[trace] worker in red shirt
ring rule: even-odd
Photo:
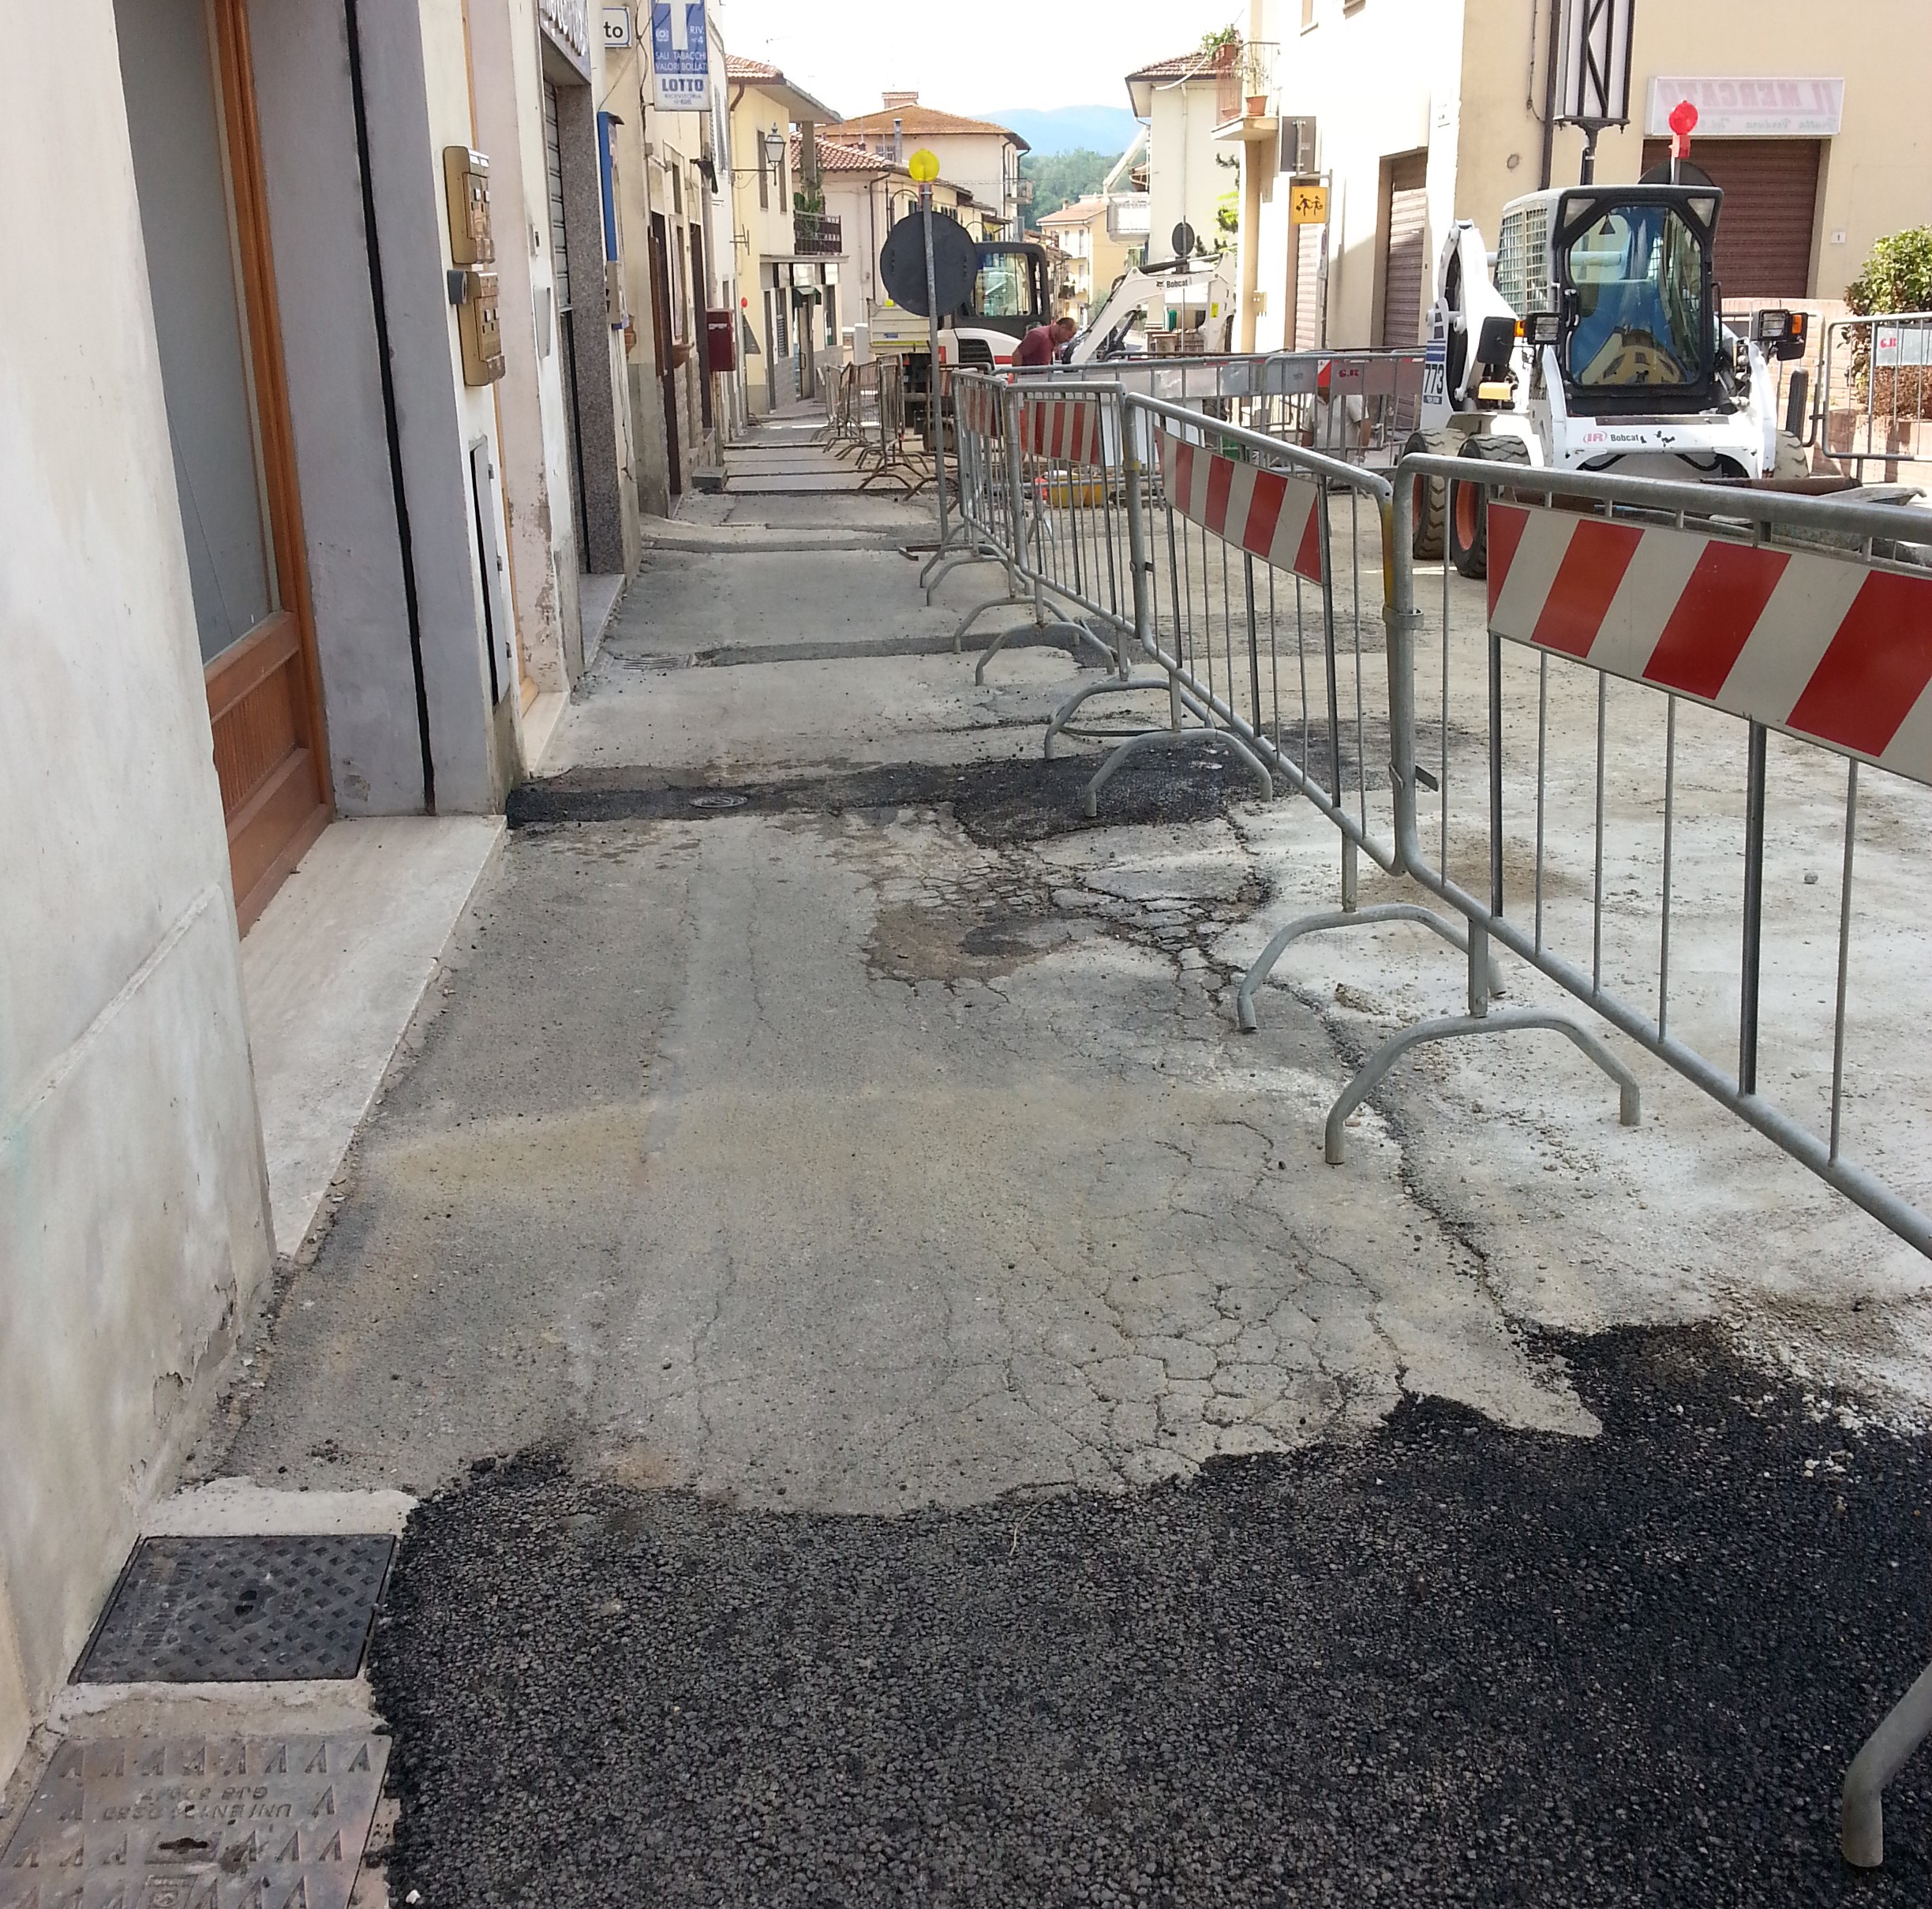
[[[1049,324],[1035,326],[1024,335],[1013,361],[1017,366],[1048,366],[1056,361],[1061,350],[1072,340],[1078,328],[1076,320],[1070,316],[1063,315]]]

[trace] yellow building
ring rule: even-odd
[[[1065,255],[1065,269],[1057,280],[1056,308],[1076,317],[1084,327],[1123,271],[1144,260],[1148,217],[1145,195],[1088,195],[1039,219],[1039,231]]]
[[[845,249],[840,221],[796,202],[822,196],[816,161],[818,128],[837,122],[839,115],[766,62],[734,55],[727,59],[732,180],[741,317],[739,342],[747,406],[757,415],[814,391],[816,363],[829,352],[836,357],[839,330],[837,286]]]
[[[1414,343],[1421,339],[1436,254],[1454,219],[1474,219],[1493,247],[1503,205],[1523,193],[1578,182],[1582,133],[1548,124],[1550,48],[1559,0],[1250,0],[1249,43],[1272,64],[1272,85],[1216,129],[1217,141],[1243,159],[1241,224],[1241,342],[1257,347]],[[1854,31],[1835,32],[1816,6],[1798,0],[1707,0],[1672,6],[1638,0],[1633,47],[1629,125],[1604,133],[1597,148],[1597,181],[1629,182],[1667,154],[1667,114],[1684,97],[1700,109],[1692,157],[1724,190],[1716,263],[1726,298],[1837,300],[1877,238],[1926,219],[1932,143],[1923,107],[1929,21],[1924,0],[1860,0]],[[1290,227],[1288,184],[1297,170],[1322,176],[1330,186],[1327,226]]]

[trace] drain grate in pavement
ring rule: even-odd
[[[395,1540],[387,1535],[335,1534],[316,1536],[144,1539],[137,1548],[73,1677],[77,1683],[276,1681],[352,1679],[359,1669]]]
[[[135,1738],[67,1743],[55,1755],[0,1861],[0,1909],[229,1909],[233,1906],[346,1909],[380,1791],[390,1742],[374,1735],[221,1739]]]

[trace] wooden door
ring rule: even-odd
[[[653,212],[650,222],[653,316],[666,441],[668,488],[673,496],[682,493],[680,438],[676,398],[676,370],[672,358],[673,334],[670,303],[671,260],[665,215]]]
[[[268,224],[245,0],[118,0],[117,26],[158,345],[238,919],[245,930],[332,816],[332,795]]]

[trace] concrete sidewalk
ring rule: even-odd
[[[630,590],[469,914],[345,1170],[342,1205],[196,1461],[196,1474],[420,1495],[377,1658],[403,1803],[396,1879],[435,1900],[1272,1901],[1840,1899],[1827,1818],[1843,1757],[1919,1668],[1926,1619],[1922,1287],[1869,1223],[1653,1068],[1638,1134],[1580,1059],[1513,1047],[1419,1060],[1357,1121],[1345,1170],[1321,1164],[1320,1115],[1368,1042],[1394,1019],[1455,1004],[1461,975],[1406,928],[1354,944],[1297,949],[1254,1038],[1232,1029],[1239,968],[1279,919],[1332,901],[1334,835],[1305,803],[1257,804],[1237,765],[1211,753],[1146,762],[1110,784],[1097,825],[1078,820],[1079,762],[1042,763],[1039,725],[1082,673],[1058,647],[1014,646],[977,690],[949,633],[998,572],[957,572],[929,611],[896,548],[790,549],[796,529],[745,521],[717,547],[659,547]],[[1923,1896],[1926,1797],[1894,1792],[1885,1874],[1860,1900]],[[926,512],[868,499],[813,499],[824,533],[924,539]],[[1662,1652],[1653,1623],[1674,1596],[1711,1615]],[[1732,1675],[1743,1633],[1810,1640]],[[1039,1570],[975,1602],[1038,1536]],[[1365,1795],[1413,1836],[1364,1829]]]

